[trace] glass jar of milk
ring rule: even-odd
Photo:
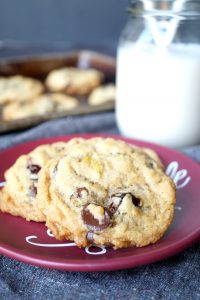
[[[130,8],[130,18],[120,38],[117,55],[117,94],[116,113],[118,126],[122,134],[134,138],[153,142],[175,148],[183,147],[193,145],[200,142],[200,1],[186,0],[163,1],[139,0],[133,2]]]

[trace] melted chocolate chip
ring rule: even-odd
[[[116,209],[120,206],[118,204],[117,206],[113,203],[112,203],[108,206],[108,209],[112,215],[113,214],[118,210]]]
[[[117,194],[112,194],[111,197],[111,202],[109,206],[108,205],[108,209],[112,215],[113,214],[117,211],[117,210],[120,205],[121,205],[122,201],[126,194],[127,193],[115,193]]]
[[[70,196],[73,198],[82,198],[85,192],[87,196],[89,193],[87,188],[85,187],[80,187],[82,188],[77,188],[77,190]]]
[[[37,187],[35,185],[31,185],[29,188],[29,195],[32,197],[36,197],[37,193]]]
[[[140,199],[136,198],[132,193],[128,192],[129,193],[120,193],[112,194],[111,197],[111,202],[109,206],[108,205],[108,209],[112,215],[113,214],[118,210],[118,208],[121,204],[123,200],[126,195],[130,195],[133,203],[136,207],[140,206]]]
[[[38,174],[39,170],[40,172],[41,167],[39,165],[33,164],[29,164],[27,167],[27,168],[31,173],[32,174]]]
[[[92,245],[96,244],[95,243],[94,238],[94,233],[90,231],[88,231],[86,237],[87,241]],[[111,242],[107,242],[105,246],[110,248],[114,246]]]
[[[140,206],[140,199],[136,198],[133,194],[129,193],[131,195],[133,204],[137,207]]]
[[[94,232],[89,231],[86,236],[86,238],[89,243],[94,244],[93,233]]]
[[[89,204],[83,208],[82,214],[82,218],[84,222],[89,229],[89,230],[94,231],[100,231],[106,228],[111,224],[111,220],[109,212],[103,207],[102,208],[104,209],[104,215],[103,219],[99,220],[94,217],[94,216],[88,208]],[[99,205],[96,205],[95,203],[95,207],[96,206],[102,207]]]

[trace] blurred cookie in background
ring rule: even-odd
[[[114,84],[110,84],[108,85],[102,86],[95,88],[88,98],[88,102],[89,104],[94,106],[103,104],[111,101],[114,102],[116,97],[116,88]]]
[[[66,95],[59,93],[54,93],[50,94],[44,94],[29,101],[24,101],[12,103],[5,105],[2,110],[2,118],[4,121],[8,121],[36,116],[44,115],[48,113],[59,112],[73,109],[78,105],[78,101],[76,98]]]
[[[3,104],[8,102],[21,101],[27,101],[30,99],[34,98],[39,95],[43,92],[44,88],[43,84],[38,80],[32,78],[21,76],[12,76],[8,77],[0,77],[0,104]]]
[[[66,67],[60,69],[54,70],[49,73],[46,79],[46,85],[49,90],[53,92],[64,92],[71,95],[78,95],[83,96],[87,95],[92,92],[93,89],[98,86],[102,83],[104,77],[103,73],[94,69],[81,69],[73,67]]]

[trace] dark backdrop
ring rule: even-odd
[[[75,42],[83,43],[87,42],[96,43],[111,43],[116,44],[120,33],[126,21],[127,16],[125,10],[129,2],[128,0],[0,0],[0,40],[10,40],[34,42],[49,42],[53,41],[64,42]]]

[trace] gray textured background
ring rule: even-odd
[[[126,21],[127,16],[126,15],[125,10],[129,2],[128,0],[0,0],[0,40],[10,40],[42,42],[56,41],[75,42],[116,42],[121,31]]]

